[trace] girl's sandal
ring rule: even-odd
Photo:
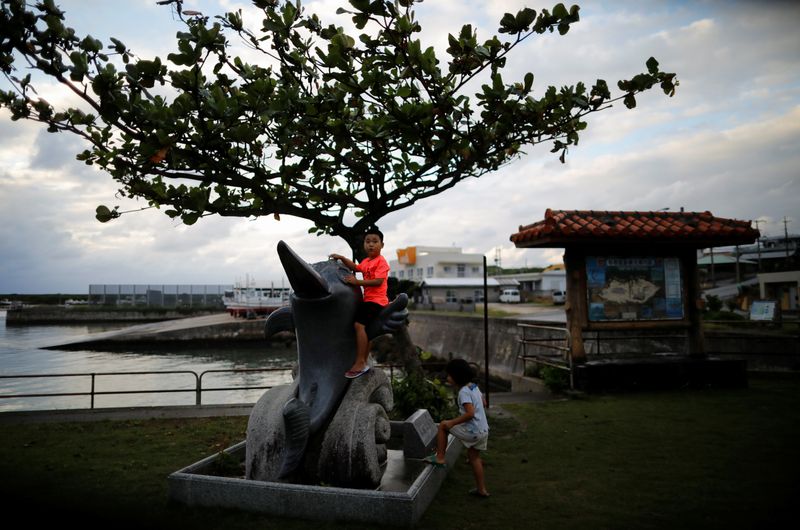
[[[440,468],[444,468],[446,467],[446,463],[440,462],[439,463],[435,454],[423,458],[423,461],[434,466],[435,467]]]
[[[481,498],[487,498],[491,495],[487,493],[480,493],[477,488],[474,488],[469,490],[469,495],[474,496]]]

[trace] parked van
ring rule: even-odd
[[[559,304],[564,304],[566,301],[566,292],[562,291],[554,291],[552,295],[552,299],[554,304],[558,305]]]
[[[499,298],[500,302],[509,303],[519,303],[521,300],[520,293],[518,289],[504,289],[501,294]]]

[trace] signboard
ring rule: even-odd
[[[679,320],[684,318],[683,285],[680,263],[677,257],[604,257],[586,257],[587,287],[589,321]]]
[[[753,301],[750,310],[750,320],[757,321],[774,321],[776,314],[776,301],[772,300],[763,300],[761,301]]]

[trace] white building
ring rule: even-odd
[[[563,264],[552,265],[540,272],[519,273],[514,274],[497,275],[493,277],[500,281],[507,280],[515,280],[519,282],[519,287],[523,295],[536,296],[548,296],[557,291],[566,292],[566,272]]]
[[[472,304],[484,302],[483,277],[480,278],[432,278],[422,281],[420,288],[422,295],[420,301],[425,304]],[[487,302],[497,302],[503,287],[518,287],[518,282],[511,280],[499,281],[493,277],[487,279]]]
[[[390,276],[402,280],[411,280],[419,283],[430,278],[483,278],[483,255],[463,253],[460,247],[413,246],[397,250],[398,259],[390,261]]]

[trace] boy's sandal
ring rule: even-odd
[[[359,377],[363,375],[369,371],[370,370],[370,366],[366,365],[362,370],[349,370],[345,373],[345,377],[349,379],[354,379]]]
[[[423,461],[434,466],[435,467],[440,468],[444,468],[446,467],[446,463],[440,462],[439,463],[435,454],[433,454],[423,458]]]
[[[475,496],[481,498],[487,498],[491,495],[487,493],[480,493],[477,488],[474,488],[469,490],[468,494],[472,496]]]

